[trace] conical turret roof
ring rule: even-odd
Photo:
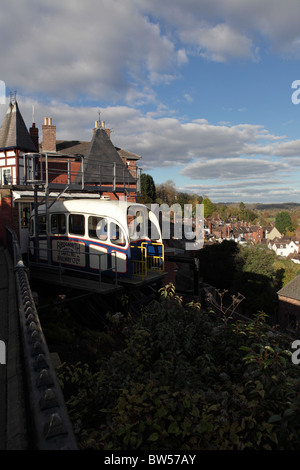
[[[22,116],[19,109],[17,102],[10,102],[8,109],[5,116],[4,121],[0,130],[0,149],[16,148],[17,149],[29,152],[36,152],[37,150],[28,131]]]
[[[115,147],[112,143],[104,128],[99,127],[96,128],[92,139],[84,156],[83,162],[84,180],[86,184],[99,184],[100,180],[103,183],[111,183],[113,180],[113,168],[115,163],[116,179],[116,183],[124,183],[122,182],[133,183],[135,180],[123,162]]]

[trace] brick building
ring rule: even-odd
[[[278,319],[279,323],[283,330],[293,334],[299,335],[300,331],[300,276],[297,276],[277,292],[278,296]]]
[[[53,123],[51,118],[45,118],[42,127],[42,142],[39,141],[39,130],[34,123],[27,129],[16,100],[10,103],[0,130],[0,241],[5,244],[5,225],[12,227],[18,234],[22,251],[27,252],[27,246],[29,215],[33,206],[34,190],[39,184],[38,200],[42,200],[45,196],[46,187],[49,192],[50,197],[54,198],[61,193],[63,197],[94,197],[105,196],[111,199],[118,199],[136,201],[139,187],[139,171],[137,164],[139,156],[114,146],[110,138],[110,130],[105,128],[105,123],[96,121],[90,142],[74,140],[70,141],[56,140],[56,127]],[[62,193],[68,187],[68,193]]]

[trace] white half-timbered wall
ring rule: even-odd
[[[17,184],[17,156],[14,150],[4,151],[0,152],[0,184],[4,185],[11,184]]]

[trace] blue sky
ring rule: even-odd
[[[300,202],[300,104],[292,103],[292,83],[300,78],[300,2],[296,0],[172,0],[66,0],[21,0],[3,0],[1,4],[0,29],[1,81],[6,85],[6,103],[0,98],[0,117],[2,121],[7,108],[10,92],[17,91],[17,99],[26,124],[31,125],[33,109],[35,123],[41,129],[44,117],[52,117],[59,139],[90,140],[95,120],[100,116],[112,130],[111,138],[114,144],[141,156],[140,165],[143,171],[152,175],[157,185],[171,179],[178,190],[205,195],[215,202]]]

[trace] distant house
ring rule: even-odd
[[[249,227],[249,228],[251,240],[254,244],[260,244],[265,237],[265,233],[264,228],[258,225],[253,225]]]
[[[281,238],[282,236],[282,234],[278,231],[279,230],[275,227],[271,228],[266,228],[265,231],[266,234],[265,237],[267,240],[274,240],[276,238]]]
[[[276,255],[286,257],[290,257],[290,255],[297,254],[299,253],[299,242],[300,241],[283,238],[280,239],[276,238],[277,239],[271,240],[268,244],[268,248],[274,251],[275,251]]]
[[[247,223],[240,222],[236,222],[231,224],[231,229],[230,227],[228,238],[235,240],[238,243],[244,243],[249,242],[253,244],[261,244],[264,240],[265,235],[263,227],[254,225],[250,225]]]
[[[249,242],[253,244],[258,244],[265,243],[266,239],[265,237],[266,233],[265,227],[258,225],[250,225],[249,223],[232,219],[228,222],[223,221],[220,217],[216,218],[208,217],[205,221],[204,229],[207,236],[212,237],[219,241],[221,241],[225,239],[229,240],[233,240],[238,243],[244,243]]]
[[[299,240],[300,240],[300,226],[298,226],[297,228],[296,226],[295,233],[295,238]]]
[[[279,323],[283,330],[296,334],[300,333],[300,276],[297,276],[281,289],[277,292],[278,298],[278,319]]]

